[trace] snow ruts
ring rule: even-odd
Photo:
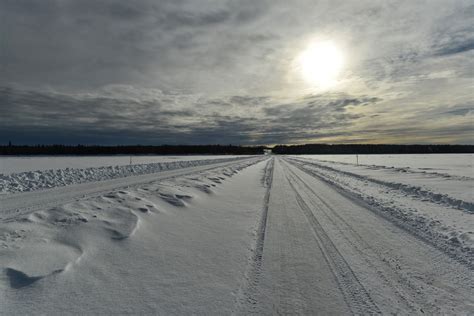
[[[474,214],[474,203],[467,201],[460,200],[445,194],[438,193],[416,186],[400,183],[385,181],[376,179],[346,171],[340,170],[311,161],[296,159],[290,159],[300,164],[303,163],[324,170],[338,173],[342,175],[355,178],[360,180],[367,181],[384,186],[390,189],[399,191],[421,200],[423,199],[427,199],[435,203],[441,204],[448,207],[460,209],[470,214]]]
[[[256,308],[258,303],[256,296],[258,289],[259,280],[261,272],[263,253],[267,223],[269,201],[273,178],[274,158],[271,158],[267,163],[265,167],[264,174],[262,178],[262,185],[266,188],[261,216],[259,220],[256,232],[256,238],[255,245],[252,252],[245,275],[245,279],[238,293],[233,313],[235,315],[259,314]]]
[[[461,314],[470,309],[472,300],[468,298],[472,293],[472,268],[462,260],[453,260],[453,256],[419,236],[394,222],[389,217],[381,216],[376,209],[332,186],[324,185],[319,177],[282,159],[285,172],[300,210],[304,213],[322,250],[322,259],[326,260],[338,282],[339,289],[344,295],[344,299],[353,314]],[[334,269],[334,261],[337,265],[340,270]],[[377,308],[371,311],[372,302]],[[366,295],[371,299],[367,305]],[[301,243],[309,243],[307,239]]]
[[[367,266],[373,271],[377,271],[377,275],[381,278],[385,286],[389,287],[397,297],[400,305],[404,305],[408,310],[415,311],[420,309],[412,302],[415,297],[419,296],[420,289],[414,288],[406,278],[398,273],[384,260],[383,255],[373,250],[370,246],[344,218],[318,195],[305,181],[292,170],[288,169],[292,180],[302,185],[301,190],[309,192],[313,199],[311,204],[314,209],[318,209],[331,223],[335,227],[337,227],[339,233],[344,239],[358,254],[364,261]],[[313,220],[317,220],[314,214],[310,211],[309,217]],[[407,284],[411,289],[410,293],[406,293]],[[356,284],[360,284],[359,280],[355,276]],[[311,208],[306,204],[306,212]],[[406,287],[402,289],[400,283]],[[320,223],[317,222],[320,228]]]
[[[363,203],[365,208],[369,209],[376,214],[382,217],[416,237],[440,250],[452,258],[461,263],[466,265],[469,269],[474,270],[474,249],[465,247],[459,242],[455,242],[445,237],[446,235],[435,230],[429,225],[428,221],[420,222],[421,221],[418,217],[412,216],[395,207],[379,207],[371,205],[372,200],[366,200],[366,197],[347,190],[344,186],[330,179],[323,174],[313,169],[305,168],[304,164],[298,159],[284,159],[302,171],[315,177],[335,188],[343,195],[359,203]],[[343,174],[347,174],[345,172],[326,167],[332,171]]]
[[[324,256],[324,258],[330,268],[336,279],[340,290],[342,292],[346,302],[352,313],[356,315],[381,314],[380,310],[374,302],[349,265],[340,253],[325,231],[323,227],[316,218],[308,205],[295,187],[290,178],[286,175],[288,181],[296,196],[300,209],[308,220],[318,244]]]

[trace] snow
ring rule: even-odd
[[[70,203],[22,216],[0,226],[0,262],[4,272],[4,280],[0,279],[0,313],[5,314],[109,314],[113,313],[154,314],[230,313],[235,299],[234,294],[238,289],[245,269],[250,245],[253,238],[254,224],[259,214],[263,189],[260,185],[264,164],[246,161],[215,170],[114,191],[94,198]]]
[[[416,194],[422,197],[441,201],[445,200],[449,204],[462,207],[470,211],[474,211],[474,197],[473,193],[474,183],[474,177],[468,176],[470,170],[466,169],[463,176],[453,175],[445,173],[420,171],[407,167],[400,168],[386,166],[366,165],[359,165],[348,163],[335,162],[322,160],[316,160],[317,165],[328,170],[336,170],[350,177],[357,177],[361,179],[374,182],[400,190],[404,191],[408,194]],[[451,156],[450,159],[456,161],[456,156]],[[424,159],[428,161],[433,157],[429,156]],[[427,164],[435,164],[432,162]]]
[[[359,164],[374,167],[379,167],[398,168],[417,172],[436,173],[462,177],[466,176],[474,178],[474,154],[403,154],[381,155],[376,154],[372,155],[358,155]],[[300,157],[315,159],[321,161],[331,161],[352,164],[356,164],[356,155],[301,155]]]
[[[0,198],[0,315],[124,314],[197,315],[352,314],[474,314],[473,246],[474,221],[468,192],[472,179],[467,175],[424,170],[417,166],[391,168],[323,161],[310,157],[269,156],[227,157],[215,160],[201,159],[123,166],[27,171],[3,176],[14,180],[6,188],[33,188],[27,192],[10,190]],[[438,166],[450,164],[438,157]],[[38,177],[19,177],[31,173]],[[51,183],[47,189],[41,183]]]
[[[70,168],[81,169],[109,166],[125,166],[130,164],[130,158],[132,158],[132,165],[139,164],[159,163],[179,161],[217,159],[230,157],[225,155],[201,155],[177,156],[145,155],[117,155],[113,156],[0,156],[0,174],[6,175],[28,171],[49,170],[54,170]]]
[[[312,157],[301,158],[296,156],[291,158],[298,162],[301,167],[347,192],[354,194],[363,200],[401,219],[404,225],[408,225],[419,231],[427,231],[430,236],[427,238],[434,238],[438,235],[455,243],[459,243],[470,250],[474,249],[474,219],[472,215],[474,211],[474,201],[473,196],[474,178],[445,175],[441,175],[437,173],[420,173],[416,171],[406,171],[402,168],[377,167],[336,162],[321,161]]]
[[[100,181],[136,175],[150,174],[166,170],[178,169],[180,168],[214,163],[218,161],[224,162],[243,158],[241,157],[235,157],[225,156],[226,158],[203,159],[189,160],[181,160],[166,162],[111,166],[97,167],[91,167],[83,169],[73,169],[69,168],[63,169],[53,169],[33,171],[28,171],[6,175],[0,175],[0,193],[22,192],[68,185],[94,181]]]

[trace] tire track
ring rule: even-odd
[[[312,212],[308,205],[304,200],[288,177],[286,176],[287,180],[294,192],[297,202],[311,227],[315,238],[324,256],[324,258],[334,275],[339,288],[343,294],[345,300],[352,313],[357,315],[364,314],[381,314],[381,312],[350,267],[333,243],[322,226]]]
[[[407,220],[402,213],[393,210],[387,207],[377,207],[372,205],[363,197],[349,191],[340,184],[329,180],[324,176],[312,169],[308,169],[304,167],[306,162],[294,159],[290,159],[292,164],[302,171],[319,179],[333,188],[342,195],[369,210],[374,214],[390,222],[399,228],[405,231],[418,239],[442,252],[457,262],[465,266],[469,269],[474,271],[474,258],[472,249],[466,250],[456,244],[450,242],[437,232],[432,230],[422,230],[413,223]]]
[[[462,200],[443,194],[430,191],[421,187],[398,183],[394,183],[376,179],[350,172],[336,169],[328,166],[319,164],[316,162],[311,162],[299,159],[293,159],[294,160],[324,170],[331,172],[342,174],[342,175],[362,181],[368,181],[373,183],[401,193],[406,195],[413,199],[422,200],[427,199],[432,203],[440,204],[450,208],[462,210],[468,214],[474,214],[474,203]]]
[[[259,281],[260,279],[266,230],[267,226],[268,210],[273,177],[274,162],[274,158],[271,158],[267,163],[262,180],[262,184],[266,188],[262,212],[256,232],[257,238],[255,244],[245,275],[245,280],[238,293],[233,313],[233,315],[239,315],[258,314],[258,302],[257,298]]]
[[[325,181],[292,161],[288,162],[285,158],[289,171],[292,175],[297,189],[306,199],[315,214],[344,254],[348,262],[358,262],[354,271],[363,278],[364,286],[368,289],[377,289],[373,297],[377,305],[386,313],[432,314],[457,313],[470,309],[468,301],[469,294],[462,300],[456,299],[472,291],[472,280],[467,277],[470,273],[469,268],[455,260],[444,252],[409,232],[384,216],[380,216],[375,210],[350,196],[345,195],[336,187],[334,194],[338,192],[345,196],[348,202],[352,201],[359,206],[352,210],[348,204],[340,203],[333,196],[331,192],[323,189]],[[377,242],[384,239],[385,234],[382,233],[381,239],[371,237],[370,228],[362,228],[357,225],[360,217],[364,218],[364,214],[354,210],[360,207],[367,211],[367,215],[372,212],[374,221],[368,221],[375,227],[385,227],[389,231],[396,227],[398,232],[393,240],[398,240],[397,244],[414,250],[398,252],[398,247],[385,248],[385,243]],[[444,300],[452,300],[458,302],[451,305],[445,305],[438,303]],[[419,262],[429,263],[429,268],[423,269],[418,266]],[[316,183],[310,179],[317,179]],[[322,188],[316,192],[315,188]],[[381,220],[380,225],[376,224]]]
[[[418,311],[420,308],[414,305],[413,299],[423,294],[422,290],[414,285],[406,276],[402,275],[393,267],[374,249],[357,233],[347,221],[343,218],[328,204],[299,176],[292,170],[288,168],[293,178],[302,184],[307,191],[311,192],[311,195],[317,199],[323,206],[318,208],[325,216],[337,229],[339,233],[352,248],[357,251],[366,264],[373,269],[384,283],[388,287],[396,294],[400,302],[401,302],[412,311]],[[370,258],[378,258],[376,263]],[[406,294],[404,292],[408,289],[410,293]],[[315,208],[319,206],[312,203]]]

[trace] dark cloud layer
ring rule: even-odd
[[[474,50],[474,37],[473,39],[465,42],[453,44],[442,48],[435,51],[435,55],[438,56],[443,56],[457,54],[467,52],[473,50]]]
[[[155,95],[153,99],[144,100],[117,98],[96,94],[78,94],[72,95],[32,91],[3,87],[0,91],[0,110],[3,114],[0,119],[0,130],[5,139],[33,144],[45,142],[50,143],[104,143],[108,144],[125,143],[140,143],[144,144],[163,143],[184,143],[189,144],[210,143],[258,144],[290,142],[330,135],[341,135],[345,133],[328,131],[349,125],[361,116],[347,112],[348,107],[361,107],[381,100],[374,97],[349,98],[344,95],[322,95],[299,99],[290,104],[275,104],[266,97],[235,96],[210,100],[199,98],[191,98],[186,101],[180,100],[181,96],[162,94]],[[178,99],[182,107],[177,111],[173,99]],[[244,107],[243,112],[234,111],[233,107]]]

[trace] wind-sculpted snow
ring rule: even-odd
[[[187,253],[182,254],[176,253],[177,245],[173,243],[165,248],[165,241],[160,239],[169,236],[183,236],[184,240],[193,238],[193,223],[200,222],[195,228],[198,236],[205,234],[202,230],[207,219],[195,211],[197,202],[210,200],[216,193],[225,194],[221,187],[237,174],[259,162],[262,159],[247,159],[205,171],[191,173],[180,177],[154,181],[136,186],[122,188],[102,193],[97,196],[18,215],[0,223],[0,299],[3,299],[1,293],[13,293],[6,304],[0,308],[0,314],[18,311],[13,303],[16,297],[21,300],[21,295],[15,297],[15,291],[25,291],[31,295],[39,295],[44,288],[53,293],[57,285],[76,273],[81,280],[76,280],[75,286],[91,287],[87,282],[108,279],[112,282],[120,282],[120,278],[130,279],[129,271],[135,269],[135,265],[150,264],[141,273],[152,270],[161,260],[173,262],[175,269],[180,269],[180,263],[173,261],[175,257],[185,256],[185,261],[196,263],[196,260],[188,260]],[[230,230],[231,226],[240,229],[238,235],[247,240],[252,236],[242,234],[254,217],[254,212],[240,212],[236,210],[233,220],[224,225]],[[114,263],[129,256],[128,252],[138,253],[142,256],[154,259],[150,261],[140,261],[138,257],[130,257],[130,267],[119,270],[123,275],[110,275],[110,270],[114,269]],[[218,204],[209,210],[204,206],[208,215],[226,222],[230,219],[228,212],[221,212],[225,205]],[[24,302],[22,310],[31,312],[35,302]],[[179,232],[174,230],[187,220],[191,220],[187,229]],[[138,287],[148,280],[137,274],[135,280]],[[93,269],[96,262],[108,262],[108,267],[98,263],[99,273]],[[155,280],[152,284],[156,286],[154,290],[167,290],[158,286]],[[228,306],[232,308],[232,296],[228,295],[229,299]],[[252,201],[241,202],[248,207],[252,205]],[[85,264],[92,265],[85,269],[87,273],[82,274]],[[62,284],[66,292],[71,284]],[[238,199],[240,192],[231,191]],[[243,221],[246,225],[238,224],[237,219]],[[58,312],[58,305],[50,307]],[[148,251],[141,249],[145,245],[149,247]],[[207,267],[210,261],[204,258]],[[75,306],[76,310],[82,310],[80,306]],[[144,310],[138,314],[148,314]],[[249,194],[254,189],[248,188]],[[215,257],[221,256],[217,251]],[[255,199],[260,200],[258,193]],[[254,208],[258,210],[258,203]],[[111,298],[116,299],[112,293]],[[106,281],[103,286],[108,286]]]
[[[55,170],[54,169],[48,170],[21,172],[8,175],[0,175],[0,193],[9,193],[31,191],[75,184],[133,176],[155,173],[161,171],[205,165],[220,162],[232,161],[242,159],[239,157],[233,157],[231,158],[197,160],[156,163],[142,164],[123,166],[111,166],[80,169],[74,169],[70,168]]]

